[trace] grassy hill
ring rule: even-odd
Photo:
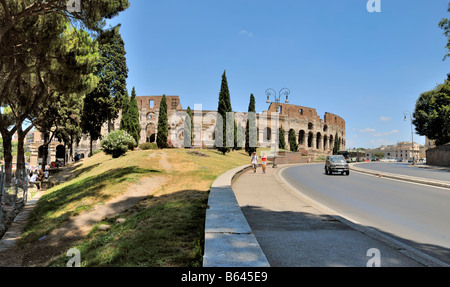
[[[244,151],[238,151],[225,155],[213,150],[193,150],[171,149],[169,150],[152,150],[128,152],[125,156],[115,159],[102,153],[85,160],[71,171],[73,179],[48,190],[34,209],[20,243],[21,248],[28,251],[23,261],[30,265],[49,266],[65,266],[68,259],[66,252],[71,248],[80,249],[82,266],[156,266],[160,267],[173,266],[201,266],[204,223],[208,194],[211,184],[220,174],[234,167],[249,163],[249,158]],[[76,220],[86,216],[103,214],[99,212],[112,206],[105,217],[98,222],[75,225]],[[125,196],[134,193],[140,196],[132,197],[134,201],[125,200]]]

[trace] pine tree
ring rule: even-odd
[[[98,140],[101,136],[101,128],[104,123],[108,121],[108,131],[110,131],[110,122],[118,117],[118,113],[127,96],[126,89],[126,80],[128,73],[128,69],[126,63],[124,43],[119,32],[120,25],[119,25],[108,30],[102,31],[97,39],[100,47],[100,52],[101,56],[97,68],[97,76],[100,78],[99,83],[95,89],[85,97],[84,107],[82,120],[83,132],[90,134],[90,154],[92,154],[92,142]]]
[[[167,96],[163,95],[160,105],[158,121],[157,138],[157,144],[158,148],[162,149],[168,147],[168,131],[169,127],[167,111],[167,102],[166,97]]]
[[[257,134],[256,119],[256,115],[255,98],[253,94],[250,95],[250,100],[248,110],[248,119],[246,124],[245,137],[245,151],[250,155],[257,150]]]
[[[284,137],[285,132],[282,126],[280,126],[279,131],[279,149],[286,149],[286,148],[285,135]]]
[[[295,131],[292,128],[289,132],[289,139],[290,151],[297,152],[298,148],[298,144],[297,143]]]
[[[227,135],[232,135],[234,128],[234,126],[228,126],[226,122],[227,120],[227,113],[232,112],[230,95],[225,70],[222,76],[221,90],[219,94],[218,113],[216,122],[215,137],[215,145],[217,149],[223,153],[224,155],[231,150],[230,147],[227,147],[226,139]],[[218,118],[221,117],[221,119]]]

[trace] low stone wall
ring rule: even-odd
[[[428,165],[436,166],[449,167],[450,167],[450,144],[446,144],[446,145],[439,146],[435,148],[427,150],[426,153],[426,161]]]
[[[303,163],[307,163],[308,161],[308,156],[302,156],[302,154],[298,152],[288,152],[280,151],[278,154],[277,159],[276,157],[277,164],[284,164]],[[313,156],[309,156],[311,161],[312,162],[314,158]],[[268,160],[273,161],[273,157],[268,157]]]
[[[2,238],[14,220],[15,218],[20,212],[24,206],[24,202],[23,201],[19,202],[14,205],[14,199],[15,195],[5,194],[4,194],[0,203],[1,205],[2,203],[2,215],[1,217],[2,219],[0,223],[0,238]]]

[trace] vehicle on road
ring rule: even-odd
[[[325,163],[325,174],[330,175],[334,172],[339,172],[343,174],[349,175],[350,171],[349,169],[349,165],[343,155],[330,155],[332,156],[327,156]]]

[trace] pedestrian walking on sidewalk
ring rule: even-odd
[[[263,173],[266,173],[267,161],[267,156],[263,153],[261,157],[261,162]]]
[[[258,162],[258,155],[257,157],[256,152],[254,152],[251,158],[252,168],[253,166],[254,173],[256,173],[257,166]]]

